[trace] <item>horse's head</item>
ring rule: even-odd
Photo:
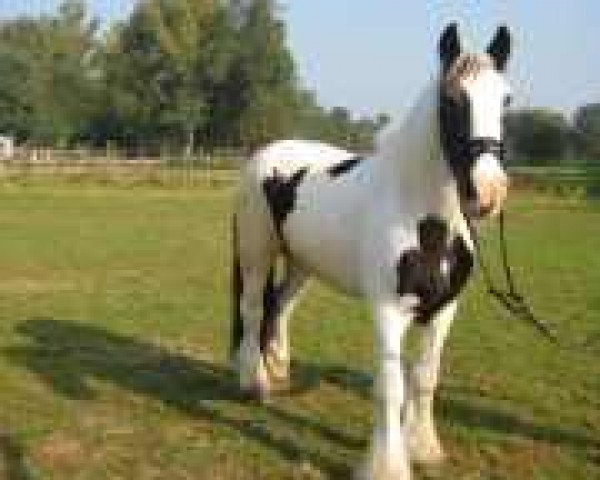
[[[439,85],[439,124],[442,150],[456,181],[463,210],[470,218],[480,218],[497,213],[506,197],[508,180],[503,163],[504,148],[503,133],[503,113],[510,100],[510,90],[504,74],[510,51],[510,37],[508,29],[504,26],[499,27],[485,54],[462,53],[456,24],[450,24],[442,34],[439,45],[441,64],[441,75]]]

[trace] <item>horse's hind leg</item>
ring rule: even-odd
[[[306,283],[306,275],[303,270],[288,260],[285,265],[286,269],[285,277],[281,281],[279,285],[275,287],[275,297],[276,305],[273,318],[265,318],[266,322],[272,321],[272,328],[267,329],[267,336],[263,343],[263,354],[266,367],[270,378],[279,383],[285,383],[289,377],[290,359],[289,335],[288,328],[289,320]]]
[[[239,312],[241,317],[242,333],[237,356],[239,375],[239,382],[242,392],[261,399],[265,398],[269,391],[269,384],[261,350],[261,328],[264,311],[264,294],[267,284],[272,261],[272,247],[268,224],[263,229],[260,215],[253,215],[246,212],[239,212],[237,218],[238,236],[239,270],[241,278],[241,291],[239,297]]]

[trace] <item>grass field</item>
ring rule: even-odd
[[[228,335],[228,226],[232,187],[173,189],[140,186],[130,189],[107,186],[49,185],[3,184],[0,193],[0,479],[178,479],[221,480],[348,479],[365,452],[372,424],[372,325],[363,304],[344,298],[320,285],[314,285],[294,317],[292,332],[294,375],[291,394],[279,396],[267,407],[238,401],[234,379],[225,367]],[[438,472],[420,472],[419,478],[462,479],[600,479],[600,207],[580,201],[520,194],[510,204],[508,223],[510,248],[519,281],[539,315],[555,322],[567,341],[592,337],[591,350],[564,351],[550,345],[528,326],[508,317],[485,295],[479,282],[471,283],[448,342],[436,410],[440,431],[449,459]]]

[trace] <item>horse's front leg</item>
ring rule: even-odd
[[[443,346],[456,311],[457,303],[453,301],[441,309],[424,328],[420,357],[410,373],[408,408],[408,423],[409,447],[411,459],[417,463],[430,464],[438,463],[443,460],[444,454],[435,429],[433,410],[434,393],[438,383],[441,357]]]
[[[374,306],[377,348],[379,360],[379,369],[376,380],[376,400],[375,423],[371,463],[366,477],[370,480],[403,480],[411,478],[406,431],[406,408],[407,392],[405,382],[405,367],[402,356],[403,339],[413,316],[400,302],[392,300],[377,302]]]

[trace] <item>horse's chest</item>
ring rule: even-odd
[[[470,274],[473,262],[472,255],[462,238],[458,236],[450,239],[446,223],[442,220],[433,216],[428,216],[419,222],[418,229],[419,246],[406,250],[401,256],[396,265],[397,281],[396,292],[400,295],[414,295],[419,299],[415,311],[417,321],[424,323],[428,322],[431,316],[456,297],[463,288]]]

